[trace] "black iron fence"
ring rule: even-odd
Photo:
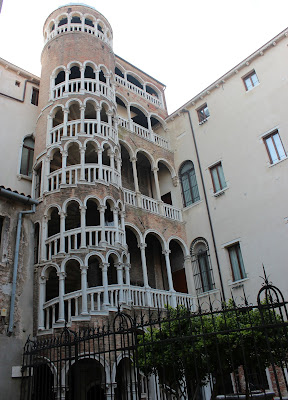
[[[105,399],[126,400],[147,399],[180,400],[252,398],[284,398],[288,396],[287,369],[288,340],[287,305],[280,291],[266,280],[265,284],[259,292],[256,306],[249,304],[243,294],[243,304],[237,306],[233,299],[225,304],[208,302],[204,304],[199,303],[197,313],[183,308],[161,310],[135,310],[129,314],[120,311],[112,317],[106,319],[106,324],[98,328],[82,327],[76,332],[66,327],[62,332],[45,339],[28,340],[24,349],[22,373],[21,400],[100,400]]]

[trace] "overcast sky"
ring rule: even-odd
[[[107,18],[113,29],[114,52],[166,85],[166,98],[170,114],[233,67],[283,30],[288,26],[288,0],[244,0],[240,1],[226,0],[137,0],[121,0],[97,1],[87,0],[85,4],[93,6]],[[42,28],[45,20],[52,11],[62,5],[69,4],[59,0],[4,0],[0,19],[0,57],[5,59],[30,72],[39,76],[41,71],[40,56],[43,45]]]

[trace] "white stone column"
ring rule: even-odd
[[[47,129],[46,146],[47,146],[51,144],[52,144],[52,139],[51,132],[53,128],[53,119],[52,115],[49,114],[47,120]]]
[[[131,130],[133,133],[133,121],[131,117],[131,114],[130,105],[127,106],[127,110],[128,120],[130,132]]]
[[[43,170],[44,168],[44,184],[43,193],[46,193],[48,190],[48,177],[50,173],[50,156],[47,155],[45,159],[44,157]]]
[[[141,244],[137,246],[140,248],[141,255],[141,259],[142,267],[143,277],[144,287],[146,287],[150,288],[148,281],[147,265],[146,262],[145,247],[146,249],[147,245],[146,243],[139,243]]]
[[[64,111],[63,120],[63,137],[67,137],[67,126],[68,122],[69,108],[64,108],[63,113]]]
[[[104,263],[100,265],[100,267],[102,270],[102,284],[104,289],[103,300],[103,307],[104,309],[108,307],[110,303],[109,303],[108,284],[108,271],[109,263]]]
[[[97,124],[97,134],[101,135],[101,109],[100,107],[96,107]]]
[[[105,214],[106,206],[101,205],[97,207],[99,208],[98,209],[100,214],[100,221],[101,233],[100,246],[105,247],[107,244],[105,234]]]
[[[59,278],[59,317],[57,322],[65,322],[65,312],[64,303],[65,285],[65,281],[66,273],[64,272],[59,272],[57,274]]]
[[[65,239],[64,235],[65,229],[65,224],[66,212],[65,214],[62,210],[60,213],[60,252],[58,253],[63,254],[65,254]]]
[[[45,276],[41,276],[39,280],[39,298],[38,307],[39,305],[38,312],[38,330],[45,330],[44,319],[44,305],[45,301],[46,285],[47,278]]]
[[[125,217],[126,215],[124,211],[120,211],[121,225],[120,227],[122,231],[123,235],[123,243],[121,242],[122,245],[126,245],[127,246],[126,242],[126,238],[125,223]]]
[[[81,81],[80,86],[80,93],[84,93],[85,88],[84,87],[84,75],[85,69],[82,65],[80,68],[80,77]]]
[[[162,253],[165,257],[166,268],[167,272],[168,283],[169,287],[169,291],[174,291],[173,282],[172,274],[171,269],[169,254],[171,253],[171,251],[167,249],[166,249],[162,251]]]
[[[147,116],[148,129],[150,132],[153,131],[152,128],[150,116],[151,115]]]
[[[132,164],[133,175],[135,191],[136,193],[139,192],[139,188],[137,172],[137,167],[136,162],[137,164],[137,159],[136,157],[132,157],[131,159],[130,157],[130,160]]]
[[[82,266],[81,269],[81,282],[82,300],[82,308],[81,315],[88,315],[87,296],[87,274],[88,266]]]
[[[85,181],[85,149],[83,146],[80,150],[80,164],[81,168],[80,173],[80,181]]]
[[[159,183],[158,174],[159,168],[157,167],[156,167],[152,168],[152,169],[154,177],[155,186],[156,192],[156,196],[157,200],[161,201],[161,196]]]
[[[81,208],[80,206],[81,220],[81,247],[79,248],[83,249],[86,248],[86,208],[87,207],[83,206]]]
[[[96,86],[96,95],[99,96],[100,94],[99,78],[100,70],[96,70],[95,72]],[[97,26],[95,28],[97,31]]]
[[[83,106],[80,106],[80,134],[85,135],[84,125],[85,117],[85,106],[81,105]]]
[[[99,148],[97,151],[98,158],[99,174],[99,180],[103,180],[103,168],[102,155],[103,151],[102,148]]]
[[[120,245],[119,235],[119,231],[118,216],[119,209],[117,207],[113,207],[111,210],[113,213],[113,219],[115,230],[115,241],[117,245]]]
[[[119,264],[115,264],[115,265],[117,272],[117,283],[120,289],[119,296],[119,304],[123,304],[123,268],[122,264],[118,263]]]
[[[108,119],[109,130],[110,129],[111,129],[113,125],[112,123],[112,119],[113,111],[109,110],[106,112]]]
[[[62,163],[61,180],[61,184],[66,184],[66,172],[67,160],[68,152],[65,150],[63,150],[62,153]]]
[[[125,263],[127,264],[124,264],[125,276],[125,283],[128,288],[128,292],[127,301],[128,305],[131,305],[132,303],[131,295],[130,280],[130,273],[131,265],[129,263]]]
[[[109,89],[110,85],[110,74],[105,74],[107,75],[104,75],[106,79],[106,84],[108,87]]]
[[[69,92],[69,80],[70,70],[66,69],[65,72],[65,92],[64,92],[66,95],[67,96]]]
[[[46,245],[45,243],[47,239],[48,225],[48,216],[44,214],[42,221],[42,228],[41,251],[41,262],[46,261],[47,257],[46,256]]]

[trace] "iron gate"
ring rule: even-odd
[[[24,349],[22,371],[21,400],[114,400],[159,399],[168,400],[240,398],[256,397],[260,398],[287,397],[287,360],[288,348],[287,303],[278,289],[266,280],[259,292],[256,305],[250,305],[243,292],[243,304],[237,306],[233,298],[226,304],[209,301],[202,305],[199,301],[197,313],[183,308],[160,310],[135,310],[129,314],[119,310],[113,318],[107,319],[107,324],[97,328],[83,327],[76,332],[65,327],[62,332],[46,338],[28,339]]]

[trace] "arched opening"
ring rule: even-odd
[[[46,302],[50,300],[59,296],[59,280],[58,278],[56,269],[54,267],[50,267],[48,271],[46,271],[46,274],[48,274],[48,278],[46,282],[46,291],[45,300]]]
[[[51,33],[55,28],[55,24],[52,20],[49,26],[49,32]]]
[[[59,20],[58,25],[59,26],[60,26],[64,25],[68,23],[68,21],[67,17],[63,17]]]
[[[132,164],[130,160],[130,156],[126,148],[122,145],[120,145],[121,147],[121,157],[122,163],[121,168],[122,186],[127,189],[134,191],[135,191],[133,172]]]
[[[99,76],[99,81],[104,82],[102,83],[106,83],[106,78],[102,69],[100,69]]]
[[[192,242],[190,251],[192,258],[192,267],[195,286],[197,295],[207,291],[215,289],[213,271],[210,258],[208,242],[203,238],[197,238]]]
[[[104,122],[108,123],[107,107],[108,109],[107,105],[102,104],[102,105],[100,113],[101,121]]]
[[[114,226],[114,219],[112,210],[113,204],[109,204],[111,203],[108,201],[106,201],[106,207],[104,216],[105,218],[105,226]]]
[[[71,23],[77,24],[81,24],[82,22],[80,17],[78,16],[73,16],[71,19]]]
[[[85,25],[87,25],[93,27],[94,27],[94,24],[92,20],[88,18],[86,18],[85,21]]]
[[[100,214],[98,209],[98,205],[95,199],[89,199],[86,204],[87,207],[86,212],[86,226],[100,226]]]
[[[160,120],[159,121],[156,117],[152,116],[150,117],[151,125],[152,129],[154,133],[159,134],[161,134],[163,131],[163,126]]]
[[[135,383],[136,373],[133,369],[131,364],[131,360],[127,358],[123,358],[117,366],[116,373],[116,381],[117,385],[116,389],[115,394],[116,399],[122,400],[129,399],[133,399],[133,396],[136,392]]]
[[[95,79],[96,77],[95,73],[92,67],[87,65],[85,69],[84,76],[84,78],[91,79]]]
[[[104,33],[104,29],[103,31],[104,27],[98,23],[97,26],[98,31],[101,31],[99,32]]]
[[[146,92],[153,96],[157,97],[158,98],[159,98],[158,94],[155,89],[154,89],[148,85],[146,85]]]
[[[97,118],[96,110],[95,107],[95,103],[89,101],[86,103],[85,112],[85,119],[92,119],[96,120]]]
[[[52,126],[55,127],[63,123],[64,119],[64,114],[62,108],[57,108],[55,111],[54,118],[53,116]]]
[[[68,150],[67,161],[67,167],[69,166],[76,165],[80,164],[80,155],[79,146],[77,143],[73,143],[69,146]]]
[[[131,119],[137,124],[147,129],[148,129],[148,121],[146,115],[141,110],[134,106],[130,106],[131,115]]]
[[[181,167],[179,172],[179,176],[181,184],[183,199],[184,207],[186,207],[194,203],[195,202],[200,200],[200,197],[197,183],[195,171],[193,162],[191,161],[186,161]]]
[[[35,142],[33,136],[29,136],[29,137],[24,138],[22,148],[22,154],[21,161],[20,174],[22,174],[31,177],[32,175],[33,162],[34,154],[34,148]]]
[[[39,262],[39,255],[40,237],[40,225],[37,221],[34,225],[34,264],[40,263]]]
[[[42,181],[42,162],[40,162],[35,168],[35,184],[34,191],[36,200],[38,198],[39,198],[42,193],[42,189],[41,185]]]
[[[75,260],[70,260],[66,262],[65,270],[66,274],[65,281],[65,294],[77,291],[81,289],[81,272],[79,264],[79,262]]]
[[[65,72],[66,71],[62,70],[59,72],[58,73],[55,79],[55,86],[65,81]]]
[[[72,103],[69,108],[68,121],[77,120],[81,119],[80,118],[80,107],[79,103]]]
[[[60,233],[60,217],[58,209],[55,207],[53,207],[53,208],[49,210],[50,217],[48,220],[48,237],[50,237],[58,233]]]
[[[173,184],[171,174],[169,170],[165,164],[159,161],[158,166],[158,178],[160,190],[161,200],[165,203],[171,205],[173,204],[172,200],[172,196]]]
[[[74,201],[70,201],[68,205],[66,210],[65,227],[65,231],[66,231],[80,227],[80,213],[79,206],[78,202]]]
[[[120,98],[116,96],[117,110],[118,115],[123,118],[126,119],[128,118],[127,108],[124,102]]]
[[[142,152],[138,152],[137,155],[137,161],[136,165],[137,169],[138,184],[140,192],[144,195],[153,198],[153,188],[151,172],[151,165],[149,159]]]
[[[96,256],[91,256],[88,261],[88,266],[87,277],[88,287],[94,287],[103,286],[102,279],[102,272],[100,266],[99,258]]]
[[[96,143],[92,142],[88,142],[86,146],[85,155],[85,164],[94,163],[92,164],[97,164],[98,162],[98,158],[97,147]]]
[[[123,78],[124,78],[124,75],[121,70],[117,67],[115,69],[115,74]]]
[[[184,293],[188,293],[188,292],[185,269],[184,262],[184,255],[181,247],[177,241],[175,240],[171,240],[169,247],[170,251],[171,251],[169,256],[170,260],[170,265],[172,274],[173,282],[174,291]]]
[[[62,166],[62,156],[59,149],[56,149],[53,154],[53,156],[51,160],[50,161],[50,173],[51,173],[61,168]]]
[[[111,149],[109,145],[108,144],[104,144],[104,148],[102,154],[102,164],[105,165],[110,166],[110,156],[109,156]]]
[[[136,286],[144,286],[142,266],[141,255],[140,248],[139,250],[137,238],[135,234],[132,229],[126,227],[125,231],[126,233],[126,242],[130,256],[130,262],[131,266],[130,273],[130,279],[131,285]]]
[[[69,80],[80,79],[81,75],[80,69],[79,66],[72,66],[70,69]]]
[[[117,271],[115,265],[117,261],[114,255],[110,255],[108,259],[109,266],[108,269],[108,285],[112,285],[117,284]]]
[[[105,374],[104,370],[102,366],[97,360],[91,359],[85,358],[87,359],[81,359],[75,362],[71,367],[69,371],[68,379],[69,385],[69,389],[67,394],[67,398],[73,400],[95,400],[93,399],[101,400],[105,400]]]
[[[153,288],[163,290],[168,290],[169,288],[168,284],[167,273],[164,255],[162,253],[162,247],[160,242],[157,236],[151,233],[149,233],[146,238],[145,242],[147,246],[145,250],[147,269],[149,285]]]
[[[143,89],[143,86],[138,79],[133,76],[129,74],[127,74],[127,80],[136,86],[142,89]]]
[[[43,361],[40,360],[33,365],[33,383],[32,390],[31,399],[54,400],[55,398],[54,383],[54,379],[53,374],[51,370],[47,364]],[[25,378],[28,379],[30,378]]]

